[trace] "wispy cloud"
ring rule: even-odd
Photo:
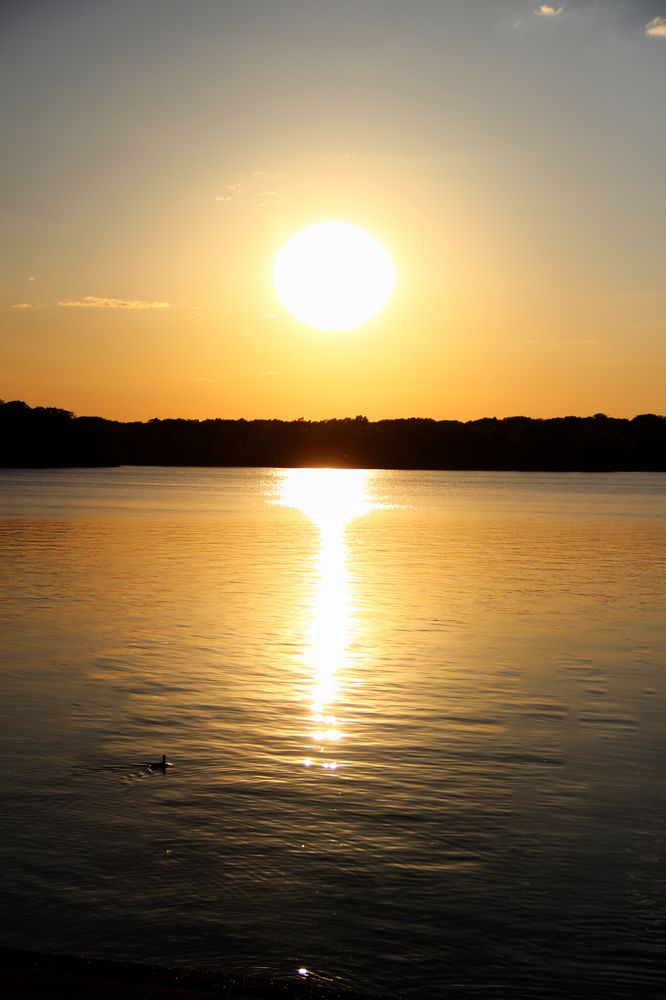
[[[126,300],[114,298],[91,296],[86,296],[82,300],[74,301],[58,301],[58,306],[66,308],[83,309],[135,310],[164,310],[174,308],[172,303],[160,301]]]
[[[257,196],[258,200],[258,206],[261,208],[268,207],[277,196],[278,198],[278,192],[274,190],[261,191]]]
[[[219,203],[229,203],[239,199],[243,191],[243,187],[241,183],[234,183],[226,185],[225,193],[221,195],[216,195],[215,201]]]
[[[215,195],[214,200],[218,204],[265,208],[269,207],[280,195],[279,191],[265,186],[272,178],[260,170],[256,170],[249,174],[242,175],[242,179],[226,185],[222,192]]]
[[[666,17],[660,16],[655,16],[645,27],[645,35],[652,37],[666,37]]]
[[[586,339],[570,339],[559,342],[564,345],[575,346],[589,346],[598,347],[604,345],[605,341],[598,339]]]
[[[35,310],[41,307],[29,303],[21,302],[12,305],[11,308],[17,310],[22,311]]]
[[[563,7],[561,6],[556,7],[548,3],[542,3],[539,7],[535,12],[537,14],[543,16],[554,16],[559,14],[563,11]]]

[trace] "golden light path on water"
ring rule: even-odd
[[[336,706],[340,693],[340,679],[349,658],[350,635],[353,622],[353,608],[347,560],[346,529],[350,522],[379,505],[370,500],[367,493],[368,470],[308,469],[296,469],[287,471],[281,486],[279,505],[298,508],[316,524],[320,535],[317,565],[317,580],[312,604],[304,654],[306,668],[312,677],[311,734],[313,751],[326,755],[326,759],[307,757],[303,763],[308,767],[320,762],[327,769],[336,769],[335,750],[343,735],[338,725]]]

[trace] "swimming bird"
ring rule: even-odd
[[[159,771],[166,772],[167,768],[174,766],[168,761],[165,754],[164,754],[161,761],[157,762],[153,762],[148,764],[148,769],[151,771]]]

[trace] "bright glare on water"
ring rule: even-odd
[[[582,475],[309,470],[127,469],[0,472],[0,751],[1,946],[271,974],[424,1000],[451,994],[477,998],[662,997],[665,991],[666,697],[666,477],[646,474]],[[145,769],[164,752],[175,766],[164,775]]]

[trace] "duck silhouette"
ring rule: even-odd
[[[160,762],[152,762],[147,765],[150,771],[161,771],[165,773],[167,769],[173,766],[170,762],[168,762],[165,753]]]

